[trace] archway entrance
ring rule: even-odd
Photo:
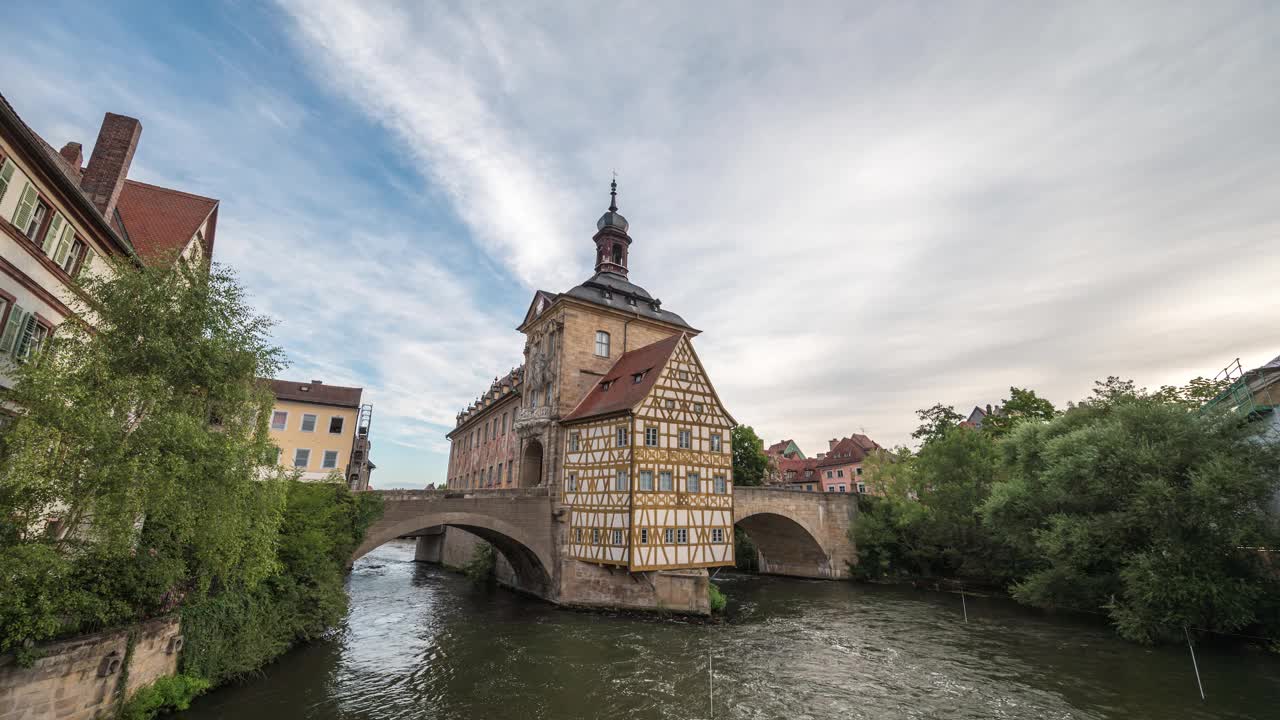
[[[520,487],[534,487],[543,484],[543,447],[541,442],[535,439],[531,439],[526,442],[521,462]]]

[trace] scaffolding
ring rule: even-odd
[[[1214,377],[1214,383],[1223,385],[1223,390],[1201,408],[1202,412],[1225,411],[1250,419],[1259,419],[1275,410],[1277,397],[1272,397],[1280,391],[1280,386],[1273,390],[1270,385],[1280,383],[1272,381],[1280,376],[1280,367],[1273,368],[1269,365],[1246,372],[1242,367],[1240,359],[1236,358]]]

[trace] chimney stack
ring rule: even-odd
[[[142,129],[138,119],[111,113],[106,113],[91,156],[82,176],[81,188],[106,219],[110,221],[132,161]]]
[[[77,142],[67,142],[60,151],[61,157],[67,161],[73,169],[79,171],[83,163],[82,148],[81,144]]]
[[[834,447],[840,442],[836,439],[830,439],[829,442],[829,451],[834,449]]]

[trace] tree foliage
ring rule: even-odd
[[[255,583],[276,570],[275,538],[283,503],[282,485],[271,477],[258,481],[274,451],[265,426],[274,399],[256,378],[274,375],[282,363],[280,350],[269,343],[270,322],[252,311],[232,273],[215,265],[209,272],[182,265],[142,268],[120,262],[107,274],[89,276],[84,283],[85,299],[40,356],[15,369],[16,385],[6,398],[21,410],[0,441],[0,562],[6,582],[0,582],[0,608],[27,607],[25,621],[1,609],[0,649],[65,631],[99,626],[169,609],[187,595],[206,592],[215,579],[236,576]],[[56,598],[37,588],[33,573],[43,572]]]
[[[740,486],[763,486],[769,467],[769,457],[764,451],[764,444],[752,427],[739,425],[731,430],[731,443],[734,484]]]
[[[1047,400],[1039,397],[1034,390],[1010,386],[1010,397],[1004,400],[998,411],[990,413],[982,419],[982,430],[996,437],[1003,437],[1019,424],[1026,421],[1049,421],[1057,414],[1054,406]]]
[[[1008,586],[1016,600],[1039,607],[1076,609],[1107,614],[1122,637],[1144,642],[1179,638],[1183,627],[1230,631],[1257,625],[1270,635],[1280,631],[1280,581],[1256,549],[1280,543],[1273,501],[1280,491],[1280,448],[1257,437],[1255,427],[1235,417],[1199,409],[1204,399],[1217,395],[1221,385],[1199,378],[1183,387],[1150,392],[1112,376],[1096,384],[1092,395],[1059,414],[1031,391],[1011,388],[1009,423],[979,432],[953,425],[944,405],[921,411],[923,446],[915,456],[905,450],[876,454],[863,465],[869,486],[883,489],[883,496],[862,499],[862,512],[854,531],[861,577],[935,576]]]
[[[956,426],[966,418],[955,411],[954,407],[939,403],[929,408],[917,410],[916,414],[921,424],[912,434],[913,439],[920,440],[923,445],[941,437],[952,428]]]

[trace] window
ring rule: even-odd
[[[622,265],[622,247],[615,243],[612,247],[612,261],[614,265]]]
[[[501,431],[504,436],[507,432],[507,413],[502,414]]]
[[[335,450],[326,450],[323,455],[322,462],[322,469],[333,469],[337,467],[339,451]]]
[[[649,532],[648,528],[641,528],[639,532],[639,542],[642,544],[649,544]]]
[[[713,452],[721,452],[722,448],[722,437],[720,433],[713,433],[710,437],[710,450]]]
[[[843,478],[844,477],[844,473],[843,469],[839,469],[838,471],[837,469],[837,477]]]
[[[632,377],[633,377],[633,384],[640,384],[642,381],[647,371],[644,372],[634,373]]]
[[[628,445],[628,429],[624,426],[620,426],[616,428],[616,443],[617,447],[624,447]]]
[[[593,528],[591,532],[591,541],[593,545],[598,545],[600,541],[600,532],[598,528]]]
[[[695,413],[700,414],[704,413],[704,405],[701,403],[694,403],[693,407]]]
[[[855,475],[860,476],[864,473],[862,473],[862,469],[861,467],[857,467],[856,469],[855,467]]]
[[[713,482],[715,494],[727,494],[727,481],[725,476],[719,475],[714,477]]]
[[[332,416],[329,425],[329,434],[341,434],[344,426],[344,418],[340,416]]]
[[[313,414],[303,414],[300,430],[304,432],[314,432],[317,421],[317,416]]]
[[[689,381],[689,373],[683,369],[678,372],[678,376],[681,381]]]
[[[20,196],[13,217],[13,224],[25,235],[31,240],[36,241],[38,232],[48,211],[48,206],[39,197],[35,187],[28,182]]]
[[[507,469],[507,474],[506,483],[509,487],[511,485],[512,477],[512,468],[515,463],[509,463]]]
[[[674,409],[676,405],[674,399],[667,399],[664,404],[667,409]]]
[[[572,452],[576,452],[579,450],[580,436],[579,432],[574,432],[570,433],[569,440],[569,450]]]
[[[577,492],[577,478],[575,472],[569,472],[566,477],[566,492]]]
[[[700,479],[698,473],[691,472],[687,474],[686,485],[687,492],[692,493],[696,493],[700,492]]]
[[[678,447],[682,449],[687,449],[691,447],[691,434],[689,430],[682,429],[678,431]]]
[[[595,345],[595,355],[601,357],[609,357],[610,353],[610,338],[609,333],[602,331],[597,331]]]
[[[838,487],[838,491],[841,493],[845,493],[846,491],[846,485],[842,484],[841,483]]]
[[[678,528],[676,532],[676,544],[688,544],[688,528]]]
[[[274,430],[285,430],[287,426],[288,411],[274,411],[272,416],[271,427]]]
[[[301,468],[306,468],[309,463],[310,450],[300,448],[295,450],[294,467]]]
[[[645,430],[645,446],[656,447],[658,444],[658,427],[647,427]]]
[[[711,542],[717,544],[724,544],[724,530],[721,528],[713,528],[711,532]]]
[[[673,491],[673,477],[671,471],[664,471],[659,473],[659,490],[664,491]]]
[[[618,470],[615,481],[615,490],[619,492],[625,492],[629,490],[629,479],[627,470]]]
[[[490,421],[486,421],[483,427],[482,432],[482,442],[487,442],[489,438]]]
[[[502,471],[503,467],[503,463],[499,462],[497,466],[496,481],[499,486],[502,484],[503,478],[503,473]]]
[[[10,184],[15,168],[14,162],[6,158],[0,164],[0,201],[4,197]]]
[[[664,542],[668,544],[674,543],[674,530],[671,528],[666,528],[664,531]]]
[[[552,390],[550,384],[544,389],[544,406],[551,406]]]
[[[654,489],[653,480],[653,473],[649,470],[641,470],[639,476],[639,490],[644,491],[651,491]]]
[[[614,529],[612,532],[612,537],[613,545],[618,546],[623,545],[623,531],[620,529]]]
[[[859,482],[857,485],[857,492],[861,494],[866,494],[866,484]]]
[[[575,528],[575,538],[577,543],[581,544],[583,539],[583,528]]]

